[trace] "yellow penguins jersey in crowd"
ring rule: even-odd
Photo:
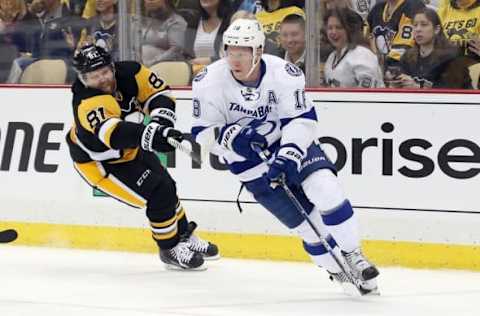
[[[118,163],[133,160],[138,153],[140,140],[143,129],[142,125],[146,114],[150,114],[152,110],[159,108],[167,108],[166,112],[175,114],[175,100],[170,94],[169,88],[164,81],[146,67],[136,62],[114,62],[116,85],[116,91],[114,95],[106,94],[102,91],[84,86],[78,78],[72,87],[74,124],[67,136],[67,140],[72,158],[75,162],[82,163],[92,161],[103,161],[111,163]]]
[[[266,38],[272,41],[280,48],[279,35],[280,25],[284,18],[290,14],[294,14],[299,15],[305,18],[304,10],[296,6],[287,7],[275,10],[273,12],[263,11],[256,13],[256,18],[261,25],[265,34]]]
[[[370,12],[367,19],[368,23],[368,31],[374,39],[377,53],[392,59],[398,62],[405,50],[414,45],[413,28],[413,17],[416,11],[425,6],[422,0],[399,0],[393,9],[391,16],[388,15],[389,7],[388,2],[384,1],[376,4]]]
[[[466,0],[460,1],[460,6],[457,6],[456,1],[452,0],[444,0],[440,5],[438,11],[446,37],[453,43],[462,48],[465,55],[469,55],[470,54],[467,48],[468,40],[475,36],[480,37],[480,0]]]

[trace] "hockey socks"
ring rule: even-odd
[[[357,219],[349,201],[345,200],[342,204],[330,211],[322,213],[323,222],[338,244],[343,252],[351,252],[360,247],[360,240]]]

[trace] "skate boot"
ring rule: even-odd
[[[181,240],[185,242],[190,250],[195,252],[201,254],[205,260],[216,260],[220,258],[218,247],[214,244],[202,239],[195,235],[193,233],[197,226],[196,222],[190,221],[188,225],[187,231],[181,236]]]
[[[174,248],[161,250],[160,248],[160,257],[161,261],[165,263],[167,269],[178,270],[206,270],[207,267],[204,264],[204,260],[202,255],[191,250],[189,248],[186,242],[179,242]]]
[[[361,287],[366,291],[371,292],[371,294],[378,294],[378,289],[377,285],[376,278],[379,274],[378,269],[366,259],[359,248],[358,248],[353,251],[348,253],[342,252],[346,262],[348,266],[349,266],[354,277],[361,280]]]

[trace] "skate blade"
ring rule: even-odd
[[[376,288],[372,290],[361,289],[351,283],[342,283],[341,286],[342,287],[345,294],[352,297],[356,297],[375,296],[380,296],[380,291],[379,293],[378,288]]]
[[[184,272],[195,271],[203,271],[207,270],[207,266],[204,264],[198,267],[194,268],[183,268],[176,265],[170,264],[165,264],[165,268],[168,270],[173,271],[180,271]]]
[[[352,297],[360,297],[364,295],[361,292],[354,284],[345,282],[340,284],[345,294]]]
[[[376,288],[372,290],[368,290],[370,291],[362,295],[365,296],[380,296],[380,292],[379,292],[378,288]]]
[[[218,254],[214,256],[203,256],[203,259],[206,261],[212,261],[219,260],[221,258],[220,254]]]

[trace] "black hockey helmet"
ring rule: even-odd
[[[79,49],[75,54],[73,58],[73,66],[78,73],[82,74],[87,73],[112,64],[112,58],[110,54],[103,48],[99,46],[92,44],[88,44]]]

